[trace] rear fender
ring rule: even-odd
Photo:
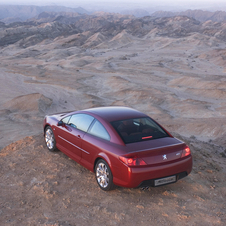
[[[97,159],[101,159],[105,160],[111,169],[112,169],[112,165],[110,160],[108,156],[104,153],[99,153],[95,160],[94,167],[95,169],[95,165],[97,161]]]

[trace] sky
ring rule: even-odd
[[[81,0],[24,0],[0,0],[0,5],[10,4],[21,5],[39,5],[37,6],[46,5],[61,5],[75,8],[80,6],[88,10],[94,11],[99,10],[105,10],[109,11],[115,9],[119,9],[120,7],[124,9],[133,9],[137,8],[144,9],[149,9],[153,8],[153,11],[158,10],[173,11],[191,9],[200,9],[207,10],[211,11],[222,10],[226,11],[226,0]]]
[[[104,3],[113,2],[120,2],[135,3],[133,2],[142,3],[154,4],[158,3],[175,4],[185,4],[189,3],[194,4],[196,3],[201,4],[207,4],[211,3],[214,4],[219,3],[223,3],[226,1],[224,0],[82,0],[84,1],[78,0],[80,1],[72,0],[18,0],[0,0],[0,4],[18,4],[16,5],[23,4],[30,4],[34,5],[39,4],[37,5],[56,4],[62,5],[65,4],[78,4],[82,2],[100,2]]]

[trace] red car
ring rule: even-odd
[[[115,185],[131,188],[140,187],[158,186],[166,184],[173,183],[189,174],[192,169],[192,157],[189,147],[183,142],[175,138],[160,125],[145,114],[133,109],[126,107],[99,107],[80,111],[50,115],[46,116],[44,122],[44,135],[47,148],[51,151],[58,149],[89,170],[95,172],[97,182],[100,188],[106,191],[113,189]]]

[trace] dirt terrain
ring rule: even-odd
[[[0,156],[1,177],[0,216],[1,225],[60,225],[64,226],[75,225],[176,225],[197,225],[202,226],[225,225],[226,215],[226,205],[225,201],[226,193],[226,188],[225,173],[226,171],[225,160],[213,152],[218,148],[205,143],[201,144],[196,140],[187,141],[191,148],[194,159],[194,167],[190,176],[173,184],[156,188],[150,188],[147,190],[135,189],[117,188],[113,191],[107,192],[102,191],[96,183],[94,174],[84,168],[59,151],[54,153],[49,152],[45,146],[42,134],[27,137],[22,140],[12,143],[1,151]]]
[[[162,23],[155,27],[142,26],[142,35],[138,36],[142,19],[122,22],[128,24],[127,28],[119,31],[121,18],[117,19],[114,26],[110,22],[103,28],[112,31],[112,35],[108,36],[103,32],[83,31],[79,33],[66,36],[60,35],[56,37],[41,36],[44,32],[56,30],[55,35],[60,31],[58,23],[44,23],[34,28],[22,27],[0,28],[0,37],[11,37],[15,34],[32,35],[24,37],[12,44],[8,43],[0,47],[0,183],[0,225],[41,225],[45,226],[96,225],[193,225],[201,226],[225,225],[226,217],[226,139],[226,67],[224,30],[215,31],[225,26],[208,21],[202,24],[203,32],[197,31],[198,22],[181,17],[168,19],[166,28]],[[193,171],[189,176],[173,184],[147,190],[118,188],[110,192],[104,192],[98,187],[93,174],[60,152],[50,153],[45,146],[42,133],[42,123],[45,115],[58,112],[110,105],[125,105],[144,112],[156,120],[177,137],[183,140],[190,146],[193,157]],[[88,30],[91,22],[96,26],[104,21],[102,17],[86,24],[83,20]],[[42,29],[40,35],[34,36],[35,29]],[[169,25],[177,30],[175,34],[170,31]],[[188,23],[185,27],[187,31],[182,30],[184,23]],[[68,31],[65,24],[64,31]],[[77,29],[82,27],[73,26]]]

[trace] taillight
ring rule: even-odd
[[[127,158],[127,157],[120,156],[119,159],[124,163],[129,166],[138,166],[147,165],[145,161],[143,159],[134,157]]]
[[[185,157],[191,154],[190,148],[187,146],[186,146],[182,153],[181,157]]]

